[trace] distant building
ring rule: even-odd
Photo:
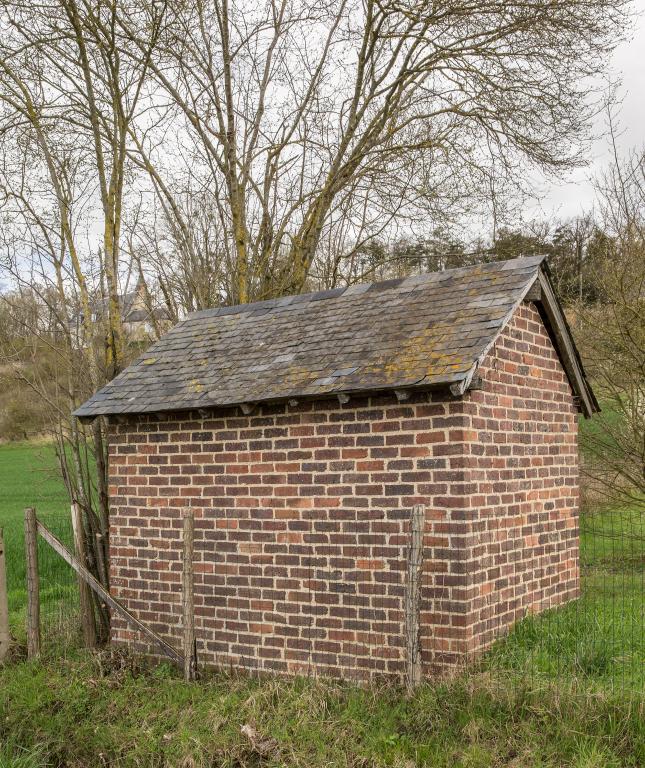
[[[141,278],[137,283],[134,290],[119,296],[119,301],[123,325],[127,338],[132,341],[144,341],[155,336],[155,320],[163,331],[168,330],[170,323],[170,315],[165,307],[158,306],[151,309],[146,300],[145,286]],[[92,323],[98,323],[107,316],[109,300],[106,296],[97,300],[91,305]],[[82,326],[84,318],[82,311],[74,318],[73,322],[79,341],[82,337]]]

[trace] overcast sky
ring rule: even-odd
[[[639,14],[628,40],[616,49],[612,62],[612,76],[623,80],[618,93],[622,103],[615,109],[620,131],[618,145],[622,154],[645,145],[645,0],[633,0],[634,11]],[[564,183],[543,185],[544,197],[539,205],[528,205],[526,212],[527,217],[544,215],[564,218],[577,215],[591,207],[594,200],[594,192],[590,179],[609,163],[610,158],[605,115],[599,115],[596,120],[596,131],[599,135],[591,148],[588,166],[570,173]]]

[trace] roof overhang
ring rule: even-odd
[[[323,399],[330,400],[337,399],[342,406],[357,398],[380,396],[394,396],[399,402],[404,403],[416,394],[423,393],[442,393],[448,396],[459,397],[462,393],[457,392],[456,385],[463,385],[464,375],[453,383],[447,382],[429,383],[421,382],[414,384],[355,389],[346,389],[339,391],[290,397],[270,398],[257,401],[247,401],[230,404],[200,406],[192,406],[186,409],[169,408],[144,411],[138,410],[113,414],[79,415],[75,416],[81,424],[91,424],[96,418],[106,418],[109,422],[124,423],[131,419],[143,416],[154,417],[162,417],[185,410],[206,414],[218,409],[238,408],[246,415],[253,413],[259,406],[269,406],[288,405],[294,407],[302,403],[313,402]],[[468,390],[482,389],[482,379],[476,375],[468,379]]]
[[[451,392],[455,397],[462,396],[468,391],[478,387],[476,373],[483,360],[494,346],[522,302],[530,302],[536,305],[564,369],[573,392],[577,408],[587,418],[600,411],[600,407],[588,381],[568,323],[565,314],[554,290],[546,259],[541,264],[534,281],[530,284],[507,316],[497,335],[482,352],[479,358],[465,377],[449,386]]]
[[[553,287],[546,262],[544,262],[539,270],[537,278],[532,289],[536,294],[539,287],[539,296],[536,295],[535,303],[540,313],[564,368],[575,396],[578,400],[579,410],[589,419],[593,414],[600,411],[600,407],[587,378],[567,320]]]

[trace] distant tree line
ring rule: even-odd
[[[357,250],[348,261],[347,269],[337,275],[337,279],[376,279],[419,272],[437,271],[486,262],[535,255],[546,255],[558,294],[565,303],[576,301],[591,302],[601,297],[601,287],[597,283],[597,265],[611,254],[614,244],[612,236],[604,231],[602,223],[595,221],[591,215],[559,221],[555,225],[535,220],[523,228],[504,226],[488,241],[482,238],[468,240],[451,237],[449,233],[438,231],[429,236],[415,238],[403,237],[390,244],[375,239]]]

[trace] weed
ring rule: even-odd
[[[32,748],[24,748],[13,745],[9,742],[4,743],[0,743],[0,768],[46,768],[51,765],[45,758],[45,754],[43,748],[37,746]]]

